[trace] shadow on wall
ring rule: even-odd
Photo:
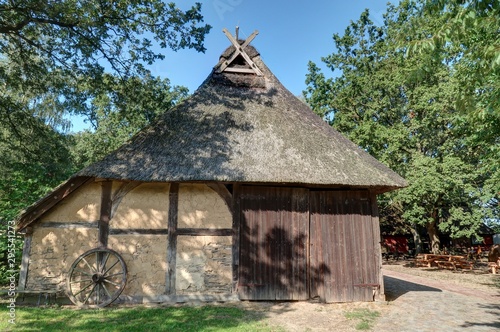
[[[239,287],[240,297],[244,299],[255,300],[304,300],[309,299],[309,284],[317,285],[322,284],[326,276],[331,273],[329,267],[322,263],[317,266],[312,266],[308,269],[307,249],[308,239],[308,233],[302,232],[294,235],[289,230],[278,227],[273,227],[266,231],[262,227],[256,226],[243,232],[242,231]]]
[[[268,104],[277,92],[273,90],[265,92],[243,90],[236,88],[205,87],[190,98],[162,115],[154,124],[146,128],[117,150],[107,156],[100,162],[94,164],[83,170],[78,174],[111,178],[126,178],[141,181],[187,181],[194,180],[241,181],[245,180],[243,172],[232,165],[231,161],[234,154],[232,140],[246,132],[255,130],[254,125],[246,120],[244,110],[259,103]],[[246,98],[251,105],[245,103]]]

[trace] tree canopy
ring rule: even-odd
[[[159,112],[155,107],[165,107],[165,101],[158,105],[153,102],[165,97],[164,92],[152,98],[150,103],[139,110],[136,105],[133,113],[131,105],[124,108],[123,97],[116,97],[120,90],[131,89],[132,82],[137,82],[136,87],[151,86],[157,93],[160,88],[170,90],[169,81],[160,81],[152,77],[146,66],[164,58],[162,49],[192,48],[198,51],[204,51],[203,40],[211,27],[203,23],[200,2],[185,10],[179,9],[175,4],[161,1],[128,1],[111,2],[91,0],[77,1],[64,0],[60,1],[35,0],[25,1],[1,1],[0,3],[0,87],[0,116],[2,120],[0,142],[4,153],[2,174],[10,174],[12,165],[24,165],[40,163],[42,168],[49,168],[56,164],[67,170],[71,169],[66,158],[67,139],[61,140],[61,136],[69,127],[68,115],[80,114],[94,124],[94,130],[98,129],[96,119],[102,118],[103,107],[95,106],[103,103],[103,97],[107,92],[109,99],[107,109],[119,113],[121,117],[131,118],[141,116],[151,120],[151,115],[137,115],[142,112],[151,113]],[[68,171],[49,172],[58,175],[56,182]],[[131,132],[138,129],[132,125]]]
[[[159,1],[127,1],[111,2],[90,0],[80,1],[62,1],[33,0],[29,1],[0,1],[0,82],[5,88],[0,97],[0,116],[7,119],[13,127],[18,121],[19,115],[31,114],[49,124],[67,125],[63,118],[67,113],[91,115],[86,107],[86,93],[81,87],[100,83],[107,72],[125,79],[129,76],[148,75],[145,66],[163,58],[162,47],[177,50],[183,48],[193,48],[199,51],[204,51],[203,41],[211,26],[202,24],[201,4],[197,3],[190,9],[182,11],[175,4]],[[28,93],[34,96],[28,103],[21,103],[14,95]]]
[[[163,59],[162,49],[192,48],[204,52],[204,39],[211,27],[203,22],[200,2],[182,11],[173,3],[167,3],[160,0],[144,1],[140,0],[108,1],[86,0],[81,1],[15,0],[0,0],[0,125],[0,219],[3,223],[0,232],[5,231],[7,221],[13,219],[17,214],[75,171],[120,144],[153,119],[155,115],[169,108],[187,93],[187,89],[171,86],[168,80],[153,77],[146,66]],[[73,136],[68,134],[70,115],[81,115],[92,124],[93,130]],[[6,256],[0,259],[0,282],[5,268]]]
[[[427,229],[434,252],[439,248],[438,231],[456,237],[475,235],[482,223],[498,217],[498,197],[499,193],[498,170],[499,159],[498,150],[499,128],[493,124],[499,123],[497,106],[489,94],[494,92],[486,82],[480,88],[493,111],[483,112],[482,121],[478,121],[477,114],[484,105],[479,102],[482,96],[475,94],[476,102],[469,104],[472,110],[461,108],[459,98],[464,88],[463,76],[467,65],[471,72],[479,68],[470,65],[472,58],[466,57],[466,43],[447,41],[437,47],[408,52],[416,43],[431,37],[449,21],[447,16],[423,10],[425,2],[403,1],[397,6],[389,5],[383,26],[375,26],[366,11],[346,28],[345,34],[333,34],[334,52],[322,59],[329,69],[339,75],[328,79],[315,63],[310,63],[306,82],[308,86],[304,94],[307,101],[319,115],[329,120],[332,125],[377,158],[398,172],[410,182],[409,187],[382,197],[382,219],[407,223],[411,229],[420,224]],[[475,71],[467,75],[477,75]]]

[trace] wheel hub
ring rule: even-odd
[[[104,280],[105,279],[103,275],[99,273],[95,273],[97,274],[92,275],[92,281],[97,284],[98,283],[102,283]]]

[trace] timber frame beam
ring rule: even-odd
[[[88,177],[75,177],[65,182],[58,187],[52,192],[38,201],[27,209],[25,213],[19,218],[17,226],[19,232],[24,229],[53,207],[63,199],[70,195],[70,194],[83,185],[91,181],[94,178]]]
[[[240,45],[238,40],[231,35],[228,30],[224,28],[223,31],[226,36],[230,41],[233,46],[235,47],[235,51],[231,57],[227,60],[223,62],[217,70],[218,73],[225,72],[251,73],[259,76],[263,76],[262,72],[252,60],[245,51],[245,49],[256,36],[259,32],[256,30],[248,37],[244,43]],[[229,67],[230,65],[240,54],[250,67],[249,69],[243,68],[235,68]]]
[[[167,259],[166,288],[166,295],[176,295],[176,266],[177,244],[178,209],[179,193],[179,183],[171,183],[170,187],[169,198],[168,223]]]
[[[100,216],[98,223],[98,242],[100,247],[107,247],[109,234],[109,223],[111,218],[112,204],[113,206],[112,195],[112,181],[103,181],[102,184],[101,205]]]

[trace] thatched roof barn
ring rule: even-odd
[[[84,169],[27,210],[19,219],[18,228],[27,232],[20,286],[29,289],[63,289],[75,303],[105,306],[119,296],[122,301],[180,301],[191,296],[210,298],[270,299],[299,300],[318,296],[327,302],[370,300],[383,296],[376,194],[407,186],[405,180],[330,127],[284,87],[262,61],[257,50],[249,44],[256,32],[246,41],[237,41],[226,32],[232,44],[221,56],[213,71],[192,96],[167,112],[121,147],[98,162]],[[123,266],[120,279],[110,283],[101,273],[114,256]],[[78,273],[89,259],[85,249],[96,257],[90,286]],[[48,243],[54,246],[49,259],[46,253]],[[137,254],[141,257],[142,265],[137,265]],[[112,290],[112,283],[121,285]]]
[[[247,51],[262,72],[262,76],[214,71],[209,76],[190,98],[166,113],[154,124],[142,131],[129,142],[103,160],[81,171],[78,175],[122,180],[172,182],[177,181],[205,181],[263,183],[287,183],[370,188],[381,192],[404,186],[406,181],[330,127],[284,87],[261,60],[258,52],[251,46],[247,46]],[[223,63],[235,49],[232,45],[222,56],[219,63]]]

